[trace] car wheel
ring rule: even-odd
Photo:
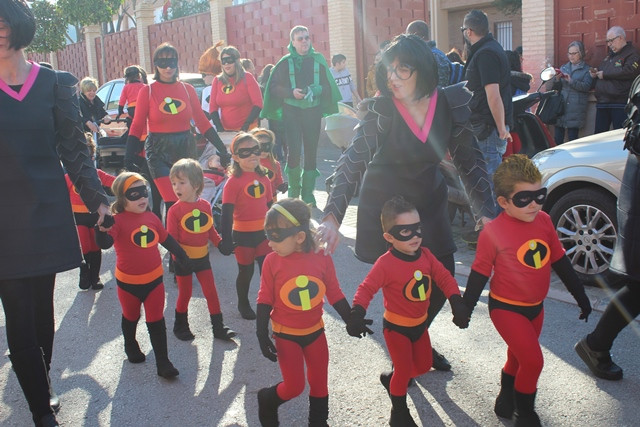
[[[552,207],[549,212],[551,218],[566,253],[579,277],[587,284],[596,285],[601,280],[614,282],[609,272],[609,266],[613,253],[617,236],[616,199],[607,192],[596,188],[582,188],[568,193],[561,197]]]

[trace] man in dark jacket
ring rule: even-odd
[[[609,48],[609,54],[602,62],[599,67],[591,69],[591,76],[595,81],[596,110],[595,129],[594,133],[606,132],[610,129],[620,129],[626,117],[624,110],[631,85],[635,77],[640,74],[640,69],[639,65],[640,57],[631,43],[626,41],[626,35],[624,29],[618,25],[608,29],[606,41]]]

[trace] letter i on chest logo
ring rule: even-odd
[[[404,288],[404,296],[410,301],[418,302],[425,301],[430,297],[431,291],[431,278],[429,275],[425,276],[419,269],[413,272],[413,277],[406,284]]]
[[[193,231],[195,232],[199,232],[200,230],[200,218],[199,220],[200,215],[200,211],[199,209],[195,209],[192,211],[193,219],[194,217],[193,224]]]
[[[152,229],[145,225],[141,225],[141,226],[133,231],[131,235],[131,239],[134,244],[142,248],[148,248],[153,246],[157,244],[157,240],[158,236],[156,232]]]
[[[300,305],[303,311],[311,309],[311,300],[310,293],[309,289],[300,289],[298,293],[300,300]],[[309,280],[307,276],[298,276],[296,279],[296,286],[299,288],[306,288],[308,284]]]

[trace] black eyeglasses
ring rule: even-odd
[[[606,39],[606,43],[608,44],[612,44],[615,40],[619,38],[621,36],[617,35],[619,36],[616,36],[610,39]]]
[[[264,142],[260,143],[261,152],[271,152],[273,147],[273,143],[271,142]]]
[[[154,61],[155,66],[158,68],[170,68],[174,69],[177,68],[178,64],[178,59],[176,58],[159,58]]]
[[[547,193],[547,189],[548,188],[544,187],[536,191],[521,191],[516,193],[510,198],[507,200],[511,200],[514,206],[518,208],[523,208],[529,205],[533,201],[539,205],[543,205],[546,199]]]
[[[461,32],[465,33],[463,32],[466,30],[470,28],[468,27],[461,26],[460,28]]]
[[[295,227],[281,228],[271,228],[265,230],[266,238],[271,241],[278,243],[283,241],[287,238],[294,235],[300,231],[303,231],[303,228],[300,226],[293,226]]]
[[[393,73],[401,80],[406,80],[410,78],[415,71],[415,67],[407,64],[402,63],[394,67],[390,66],[392,65],[387,66],[387,75],[389,79]]]
[[[134,201],[138,200],[142,198],[148,198],[148,191],[146,186],[135,186],[137,187],[132,187],[125,191],[124,195],[126,199],[130,201]]]
[[[251,157],[252,155],[259,156],[260,156],[262,151],[259,145],[256,145],[250,148],[238,148],[235,153],[239,158],[244,159]]]
[[[236,60],[235,58],[231,56],[229,56],[221,58],[221,62],[223,65],[227,65],[234,64]]]

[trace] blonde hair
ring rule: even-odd
[[[509,197],[514,190],[516,183],[523,182],[534,184],[541,181],[542,177],[540,172],[533,162],[526,155],[520,154],[515,154],[506,158],[498,167],[493,177],[496,197],[502,196]]]
[[[79,86],[82,93],[84,93],[88,91],[93,89],[97,90],[98,88],[98,82],[95,78],[91,77],[85,77],[80,81]]]
[[[179,178],[179,176],[186,177],[189,181],[196,191],[196,195],[199,196],[204,188],[204,180],[202,167],[196,160],[189,158],[184,158],[177,161],[172,167],[169,174],[170,179]]]
[[[133,172],[127,172],[126,171],[118,175],[112,184],[111,189],[116,199],[111,206],[111,213],[116,214],[123,212],[125,208],[127,200],[125,196],[126,189],[125,186],[126,182],[132,177],[137,178],[133,182],[141,181],[147,186],[147,180],[141,175],[137,173]],[[147,211],[151,208],[147,207]]]
[[[90,156],[91,157],[95,156],[96,150],[96,146],[92,133],[88,132],[84,132],[85,138],[85,142],[88,148]]]
[[[264,128],[253,128],[250,132],[258,141],[259,143],[266,142],[270,142],[275,145],[276,139],[274,132],[268,129]],[[273,154],[273,145],[271,150],[268,154],[268,158],[273,166],[275,166],[277,162]],[[265,140],[268,139],[268,141]]]

